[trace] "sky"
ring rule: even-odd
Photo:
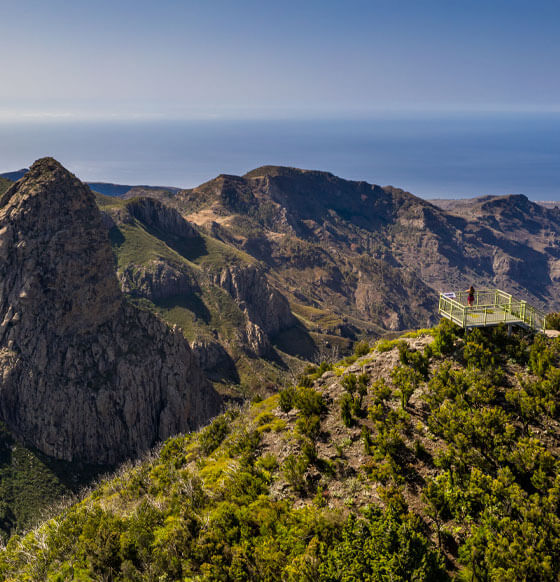
[[[389,0],[285,0],[281,2],[238,0],[0,0],[0,120],[23,119],[147,119],[154,118],[177,119],[263,119],[341,117],[358,118],[383,112],[406,111],[560,111],[560,2],[532,0]]]

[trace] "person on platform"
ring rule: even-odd
[[[472,307],[474,304],[475,295],[475,291],[474,286],[471,285],[467,292],[468,293],[467,298],[467,303],[469,307]]]

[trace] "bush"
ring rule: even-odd
[[[286,480],[291,487],[297,492],[303,492],[306,488],[305,473],[308,466],[308,460],[303,456],[296,456],[290,453],[286,458],[283,464],[283,473]]]
[[[376,350],[380,353],[383,353],[391,350],[396,346],[398,342],[395,340],[379,340],[376,346]]]
[[[410,399],[415,390],[417,389],[422,379],[422,377],[420,373],[409,366],[398,366],[392,370],[391,375],[392,380],[396,387],[399,391],[401,400],[401,405],[403,410],[407,407]]]
[[[355,374],[351,373],[342,378],[341,384],[345,390],[351,394],[355,392],[358,383]]]
[[[313,440],[317,438],[320,432],[320,417],[314,414],[309,416],[304,416],[298,419],[296,423],[296,429],[299,433],[308,437]]]
[[[346,392],[342,397],[340,403],[341,418],[343,423],[347,428],[353,426],[354,422],[352,415],[353,399],[351,395]]]
[[[314,415],[320,416],[325,411],[325,404],[322,395],[312,388],[306,387],[300,387],[296,390],[293,402],[296,408],[300,410],[301,414],[308,417]]]
[[[442,319],[439,325],[435,330],[433,343],[431,344],[434,354],[441,355],[448,355],[452,354],[455,348],[455,342],[457,338],[458,326],[446,319]]]
[[[362,340],[362,341],[357,342],[354,347],[354,354],[359,357],[365,356],[365,355],[369,354],[370,350],[370,348],[369,344],[366,340]]]
[[[546,328],[552,330],[560,330],[560,312],[551,312],[553,313],[549,313],[546,317]]]
[[[299,386],[305,387],[309,388],[313,386],[313,380],[308,376],[304,375],[299,378],[298,383]]]
[[[544,377],[553,364],[557,356],[555,346],[552,342],[548,341],[543,335],[537,335],[534,340],[529,352],[529,365],[532,372],[541,378],[545,378]]]
[[[279,392],[279,404],[280,408],[283,412],[288,413],[294,406],[296,391],[295,387],[287,387]]]
[[[235,418],[236,414],[232,412],[228,412],[213,420],[212,423],[203,430],[200,435],[199,442],[203,454],[208,455],[218,448],[228,434],[229,434],[232,420]]]

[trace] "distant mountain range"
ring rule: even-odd
[[[142,192],[157,191],[164,191],[172,193],[179,191],[181,188],[138,185],[126,185],[101,182],[86,182],[91,189],[99,193],[110,196],[124,196],[128,194],[132,191],[134,196]],[[30,169],[25,168],[20,170],[10,172],[0,173],[0,179],[5,179],[11,181],[16,181],[22,178]]]
[[[434,323],[437,319],[437,295],[441,291],[479,287],[499,287],[532,301],[546,310],[560,309],[560,210],[535,203],[520,195],[429,202],[397,188],[344,180],[329,173],[266,165],[242,176],[222,175],[191,190],[91,183],[90,188],[112,193],[111,197],[98,193],[97,202],[109,227],[121,290],[133,301],[182,329],[207,375],[233,397],[276,385],[306,361],[346,352],[357,339]]]

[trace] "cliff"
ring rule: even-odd
[[[113,463],[137,454],[170,435],[195,428],[219,412],[220,400],[201,372],[187,343],[179,331],[170,329],[155,316],[130,305],[124,300],[118,284],[109,238],[91,191],[53,159],[45,158],[35,163],[24,178],[3,194],[0,202],[0,417],[14,433],[46,454],[59,459],[86,461],[92,463]]]

